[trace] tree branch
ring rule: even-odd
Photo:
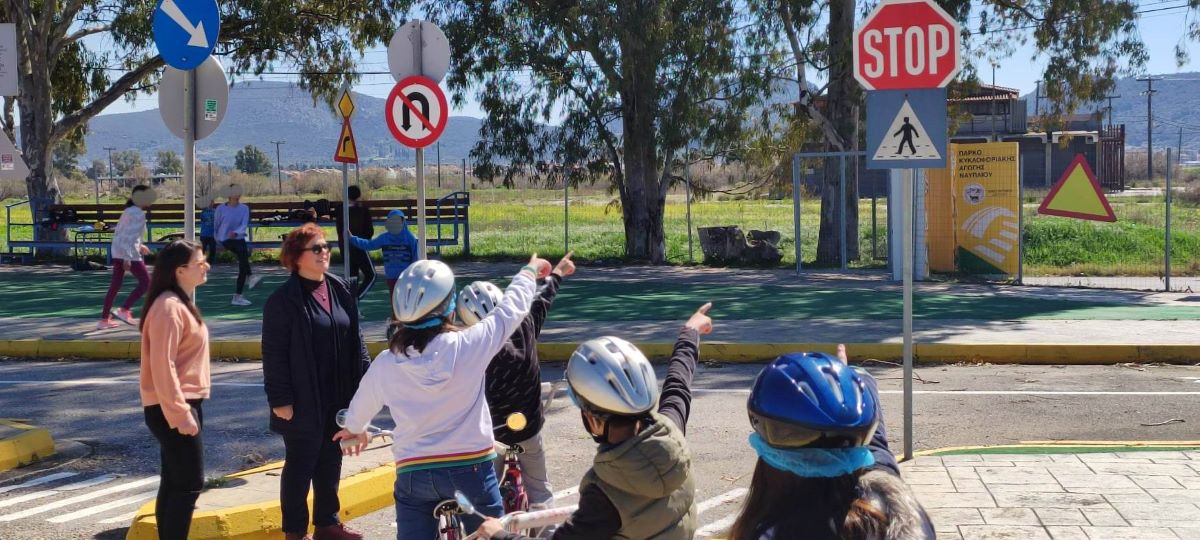
[[[989,0],[993,3],[1003,8],[1019,12],[1024,15],[1032,21],[1041,22],[1045,22],[1045,18],[1037,16],[1028,10],[1025,6],[1014,3],[1008,0]]]
[[[63,9],[60,19],[57,24],[53,25],[53,36],[65,36],[74,22],[75,18],[83,8],[85,0],[70,0]],[[50,48],[51,52],[50,57],[56,56],[57,52],[64,44],[61,39],[56,38],[52,43]],[[43,0],[47,7],[59,3],[56,1]],[[48,27],[53,20],[47,12],[46,22]]]
[[[835,125],[813,104],[812,95],[809,91],[806,74],[806,55],[800,46],[799,40],[790,10],[786,2],[781,5],[779,12],[783,21],[789,44],[797,63],[797,77],[799,81],[800,91],[798,98],[799,105],[820,128],[826,140],[839,151],[845,151],[845,142],[838,133]]]
[[[134,70],[128,72],[115,82],[92,102],[73,113],[64,117],[54,124],[50,139],[52,144],[83,123],[89,120],[125,94],[148,75],[163,66],[164,62],[161,56],[155,56]]]

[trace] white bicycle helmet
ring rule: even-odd
[[[655,372],[643,353],[632,344],[620,338],[606,336],[588,341],[579,346],[569,359],[566,376],[571,394],[580,406],[595,412],[631,416],[641,415],[649,411],[656,405],[659,395],[659,389]]]
[[[455,279],[452,271],[444,262],[432,260],[420,260],[411,264],[399,277],[393,293],[393,307],[396,318],[402,323],[414,323],[422,320],[448,316],[447,304],[452,301],[455,287]]]
[[[503,297],[503,293],[500,288],[488,281],[476,281],[466,287],[459,293],[457,305],[457,312],[459,320],[466,325],[474,325],[495,309]]]

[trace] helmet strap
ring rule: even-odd
[[[454,311],[456,307],[456,300],[455,295],[451,293],[446,309],[436,316],[410,323],[405,323],[403,327],[419,330],[432,328],[441,326]]]

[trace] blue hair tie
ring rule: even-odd
[[[446,319],[453,312],[456,307],[456,298],[452,295],[446,309],[439,315],[421,322],[409,324],[404,324],[404,327],[418,330],[432,328],[442,325]]]
[[[801,477],[811,477],[830,478],[848,475],[858,470],[871,467],[875,462],[873,455],[867,447],[837,448],[795,448],[783,449],[770,446],[758,433],[752,433],[749,437],[749,443],[761,459],[774,468],[789,472]]]

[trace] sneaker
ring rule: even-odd
[[[252,275],[247,278],[246,286],[250,289],[254,289],[262,280],[262,275]]]
[[[119,323],[111,319],[103,319],[97,323],[96,330],[104,330],[116,328],[120,326]]]
[[[129,325],[133,326],[137,326],[137,320],[133,316],[131,310],[122,308],[118,308],[115,312],[114,316],[121,321]]]
[[[253,303],[244,297],[239,295],[235,295],[231,301],[231,305],[240,306],[249,306]]]
[[[313,535],[313,540],[363,540],[363,534],[340,523],[334,525],[321,527],[317,527]]]

